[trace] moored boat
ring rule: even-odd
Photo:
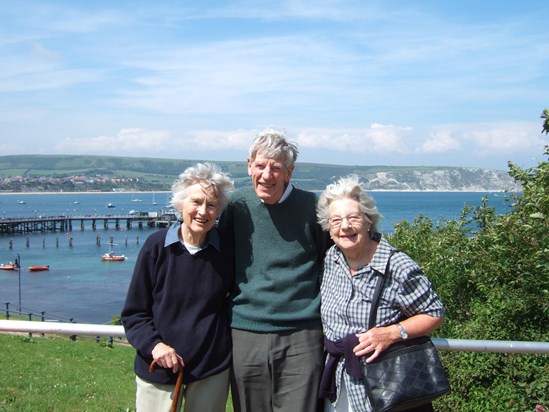
[[[19,268],[15,264],[10,262],[9,264],[0,264],[0,270],[16,270]]]
[[[108,252],[101,256],[102,261],[123,261],[127,259],[128,258],[124,255],[114,255],[114,253],[110,252]]]
[[[32,272],[39,271],[48,271],[49,269],[49,265],[34,265],[28,267],[28,270]]]
[[[113,251],[113,243],[109,243],[109,251],[106,253],[101,256],[102,261],[123,261],[127,259],[128,258],[124,255],[115,255]]]

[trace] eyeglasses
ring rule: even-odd
[[[349,226],[353,226],[362,224],[363,219],[363,215],[361,214],[350,214],[343,217],[335,216],[329,219],[328,220],[332,228],[339,228],[344,220],[347,220]]]

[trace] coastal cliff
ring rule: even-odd
[[[506,172],[493,170],[474,168],[444,168],[446,169],[422,170],[415,170],[403,172],[396,170],[392,171],[368,173],[363,175],[366,181],[367,189],[372,191],[377,190],[406,191],[461,191],[474,192],[497,191],[520,191],[520,187]]]

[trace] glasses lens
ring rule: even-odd
[[[342,218],[336,217],[329,219],[329,221],[332,227],[337,227],[341,226],[342,220]]]
[[[343,220],[347,220],[349,226],[354,226],[359,225],[362,221],[362,215],[358,214],[351,214],[353,215],[348,215],[342,218],[343,217],[336,216],[329,219],[329,222],[333,228],[337,228],[341,226]]]
[[[360,224],[362,221],[362,216],[360,215],[349,215],[348,217],[347,215],[347,220],[350,226],[351,224],[352,226]]]

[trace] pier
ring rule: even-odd
[[[150,227],[168,227],[176,218],[173,213],[140,213],[142,214],[112,215],[95,215],[73,216],[46,216],[32,217],[10,218],[0,219],[0,234],[13,234],[32,233],[55,232],[71,232],[75,228],[82,230],[88,225],[94,230],[98,228],[108,229],[109,227],[122,228],[142,227],[146,225]]]

